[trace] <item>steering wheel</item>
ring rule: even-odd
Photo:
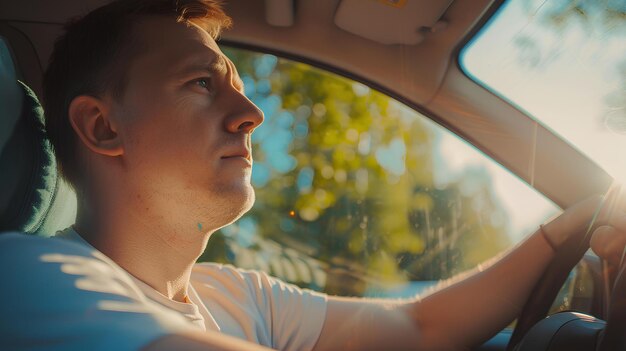
[[[626,334],[623,330],[626,326],[626,264],[621,268],[616,280],[612,293],[607,323],[588,315],[572,312],[561,312],[545,318],[552,304],[569,273],[580,260],[589,248],[591,235],[597,226],[593,223],[588,228],[570,236],[561,246],[535,286],[531,295],[524,306],[507,347],[507,351],[532,351],[563,350],[574,351],[579,350],[592,351],[626,350]],[[612,186],[605,196],[603,201],[594,218],[601,214],[608,214],[616,201],[618,191]]]

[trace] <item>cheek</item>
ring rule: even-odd
[[[145,169],[150,168],[155,172],[168,172],[158,168],[178,169],[182,171],[194,172],[194,167],[198,165],[205,167],[210,163],[220,144],[220,131],[218,118],[212,118],[210,109],[208,104],[199,102],[195,97],[182,97],[166,101],[161,101],[157,104],[146,106],[140,111],[141,117],[136,118],[134,123],[130,125],[128,156],[129,163],[139,165]]]
[[[183,141],[185,137],[192,137],[192,134],[202,126],[197,125],[202,122],[200,117],[201,111],[197,100],[189,97],[177,97],[172,94],[154,94],[152,98],[146,98],[140,103],[135,105],[135,107],[130,113],[131,127],[133,135],[138,140],[157,144],[166,144],[170,142],[179,142]]]
[[[219,147],[219,139],[221,139],[223,128],[219,112],[215,108],[209,96],[200,94],[190,94],[188,95],[179,97],[174,100],[169,111],[174,121],[172,128],[176,130],[175,132],[180,139],[178,141],[182,143],[195,145],[200,150],[210,151],[210,148]]]
[[[220,145],[220,119],[210,95],[192,92],[179,87],[173,87],[152,91],[148,89],[142,90],[140,94],[136,94],[126,101],[127,105],[124,117],[128,120],[127,151],[128,162],[130,166],[139,165],[145,170],[151,167],[157,172],[159,167],[177,167],[190,170],[190,163],[205,164]]]
[[[210,105],[209,101],[204,101],[197,96],[189,95],[182,96],[172,99],[168,105],[163,108],[168,110],[170,114],[174,116],[179,123],[185,123],[202,122],[202,114],[209,109]]]

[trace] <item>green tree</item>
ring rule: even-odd
[[[335,294],[362,295],[368,286],[393,284],[410,280],[440,280],[471,267],[494,255],[508,245],[504,223],[492,224],[492,215],[502,211],[489,186],[489,175],[478,169],[467,174],[477,185],[471,194],[464,194],[456,182],[438,190],[433,180],[434,132],[414,112],[386,96],[363,85],[307,65],[241,50],[230,49],[225,51],[236,64],[246,85],[246,94],[266,113],[266,121],[253,135],[255,167],[253,177],[257,198],[255,206],[243,219],[249,229],[238,228],[235,234],[224,233],[216,240],[212,239],[204,260],[236,261],[236,257],[227,257],[228,246],[252,235],[259,239],[242,244],[262,256],[260,240],[271,240],[316,258],[327,275],[324,286],[309,285],[301,281],[295,283]]]
[[[534,68],[549,66],[553,59],[564,52],[561,40],[545,41],[542,37],[550,37],[563,38],[580,28],[585,35],[587,40],[591,42],[601,42],[605,44],[616,38],[623,43],[626,36],[626,0],[557,0],[553,1],[531,0],[521,2],[529,22],[533,21],[541,25],[545,30],[540,32],[523,30],[513,39],[520,49],[519,54],[520,61]],[[614,67],[609,67],[617,77],[621,77],[620,86],[609,94],[605,99],[606,111],[599,122],[615,132],[626,133],[626,54],[623,59],[615,63]]]

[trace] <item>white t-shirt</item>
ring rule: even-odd
[[[238,269],[228,265],[201,263],[194,266],[188,291],[191,303],[182,303],[170,300],[146,284],[129,274],[87,243],[71,228],[56,235],[69,240],[36,238],[18,234],[0,234],[0,279],[3,283],[0,293],[0,345],[12,345],[11,349],[108,350],[135,350],[164,335],[190,329],[215,330],[259,344],[282,350],[311,350],[320,335],[326,312],[326,295],[285,283],[264,273]]]

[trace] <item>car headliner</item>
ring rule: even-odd
[[[566,207],[587,196],[605,192],[611,181],[610,176],[597,165],[522,112],[470,79],[463,73],[457,60],[461,49],[503,2],[489,0],[453,1],[442,17],[449,24],[445,29],[427,35],[424,41],[415,45],[384,45],[345,31],[334,24],[334,17],[341,0],[302,0],[297,2],[294,25],[286,27],[272,26],[266,21],[266,0],[232,0],[226,3],[226,11],[234,19],[234,28],[223,34],[222,43],[261,50],[313,64],[360,81],[399,100],[454,131],[550,198],[559,206]],[[53,46],[54,40],[61,32],[63,23],[69,18],[83,14],[107,2],[106,0],[22,0],[0,2],[0,34],[10,41],[25,81],[40,93],[41,75]],[[423,0],[423,6],[436,3]]]

